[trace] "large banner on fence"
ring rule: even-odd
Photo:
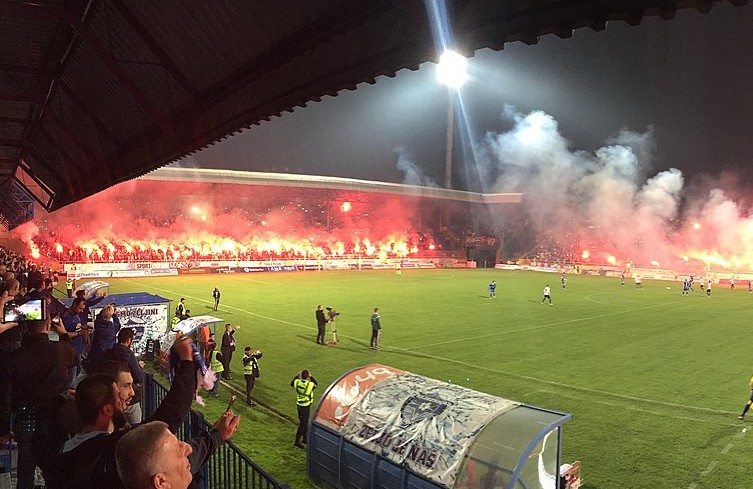
[[[149,262],[95,263],[65,264],[64,268],[68,275],[77,279],[95,279],[140,277],[193,274],[276,272],[339,270],[394,270],[400,267],[406,269],[416,268],[429,269],[440,267],[452,267],[456,259],[444,259],[438,262],[436,258],[388,259],[343,257],[341,258],[285,260],[263,260],[251,261],[245,260]]]
[[[146,351],[146,344],[148,340],[158,338],[167,331],[168,325],[168,315],[169,303],[162,303],[158,304],[142,304],[117,306],[117,313],[122,327],[126,327],[133,328],[136,336],[133,344],[131,348],[135,353],[142,354]],[[104,301],[91,308],[93,316],[97,315],[108,302]]]

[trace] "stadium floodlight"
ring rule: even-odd
[[[448,106],[446,130],[445,171],[445,188],[452,189],[452,155],[454,124],[454,116],[456,91],[461,88],[467,79],[467,59],[453,50],[447,50],[441,55],[437,68],[437,80],[448,87]]]
[[[457,90],[464,84],[467,79],[467,59],[455,51],[447,50],[441,56],[437,68],[437,80],[441,83],[453,89]]]

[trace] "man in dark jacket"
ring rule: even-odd
[[[222,337],[221,344],[221,352],[224,369],[222,377],[227,380],[232,380],[230,366],[233,354],[235,350],[235,343],[234,334],[236,330],[229,322],[225,327],[225,331]]]
[[[118,441],[131,427],[115,430],[115,425],[121,423],[125,406],[120,396],[116,382],[112,377],[104,374],[95,374],[84,379],[76,388],[76,407],[82,426],[78,433],[64,443],[61,450],[50,447],[45,451],[48,456],[41,464],[47,487],[51,489],[92,487],[123,488],[122,483],[117,473],[115,458],[115,448]],[[196,374],[190,337],[178,335],[173,346],[180,359],[170,391],[149,421],[164,421],[172,432],[176,432],[188,413],[196,387]],[[56,440],[50,440],[54,446]]]
[[[327,319],[323,310],[322,305],[318,305],[315,313],[317,324],[317,338],[316,340],[317,344],[325,345],[325,339]]]
[[[0,374],[0,437],[11,432],[10,419],[13,412],[14,418],[12,429],[18,445],[18,489],[32,489],[34,485],[34,474],[36,463],[32,450],[32,438],[37,425],[48,421],[45,417],[49,407],[67,387],[66,365],[62,362],[54,344],[49,341],[47,334],[50,328],[49,320],[27,322],[25,334],[20,348],[10,353],[3,365],[3,370]]]
[[[143,367],[143,362],[137,361],[134,353],[131,349],[135,336],[133,329],[129,328],[122,328],[118,333],[117,338],[117,342],[114,347],[106,352],[104,358],[105,361],[116,361],[121,362],[127,366],[129,370],[133,380],[135,394],[125,411],[126,420],[132,425],[141,423],[141,394],[145,378]]]

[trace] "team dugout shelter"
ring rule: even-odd
[[[460,488],[556,489],[562,487],[560,477],[562,426],[572,415],[528,405],[379,364],[371,364],[347,372],[330,385],[320,399],[309,427],[307,471],[312,480],[326,488],[408,488],[413,489]]]
[[[111,294],[90,308],[93,320],[107,304],[115,304],[121,327],[133,328],[135,335],[134,343],[131,348],[137,355],[145,353],[148,341],[156,339],[168,331],[169,319],[170,299],[144,292],[131,293]],[[85,290],[85,298],[90,299],[103,290],[109,291],[109,284],[105,282],[93,281],[81,285],[77,290]],[[68,307],[72,305],[73,299],[65,298],[60,300]]]

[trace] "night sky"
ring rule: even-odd
[[[459,124],[455,139],[453,187],[490,192],[489,175],[477,175],[478,149],[486,134],[511,130],[514,121],[504,115],[505,106],[522,115],[538,109],[554,118],[571,151],[595,151],[624,129],[640,133],[651,132],[653,143],[646,176],[671,167],[679,168],[690,180],[698,173],[717,175],[722,169],[736,173],[736,183],[753,186],[753,35],[753,8],[717,4],[709,15],[690,10],[679,10],[675,19],[646,18],[636,27],[612,21],[602,33],[579,28],[570,40],[544,35],[537,45],[507,44],[503,51],[480,50],[469,61],[469,80],[460,91],[467,124]],[[443,184],[447,89],[435,81],[435,65],[427,62],[417,71],[402,70],[395,78],[380,77],[375,85],[361,84],[354,92],[346,91],[252,128],[180,162],[184,166],[329,175],[397,182],[405,181],[406,173],[397,168],[400,153],[422,174],[421,182]]]

